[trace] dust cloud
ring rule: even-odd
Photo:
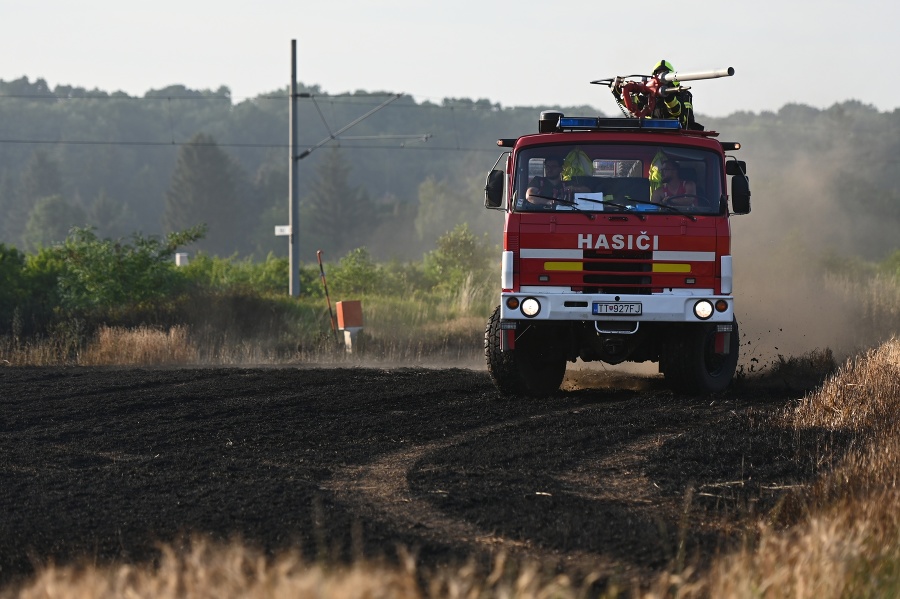
[[[839,156],[814,156],[799,149],[787,160],[775,161],[770,157],[743,150],[740,158],[747,161],[752,193],[752,213],[732,218],[732,251],[735,275],[734,292],[742,340],[741,364],[752,371],[764,368],[779,356],[801,356],[815,350],[831,349],[838,359],[885,340],[884,333],[862,322],[863,312],[845,286],[838,284],[826,273],[825,262],[827,258],[848,259],[866,257],[870,259],[893,244],[896,234],[892,226],[848,210],[845,205],[849,198],[840,197],[836,190]]]

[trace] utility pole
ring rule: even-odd
[[[300,294],[299,275],[300,262],[299,225],[299,196],[298,175],[299,161],[330,141],[338,141],[342,139],[412,139],[426,141],[430,138],[430,134],[366,136],[357,138],[339,137],[344,132],[401,97],[402,93],[393,94],[387,100],[333,133],[325,122],[325,126],[329,131],[329,135],[318,143],[298,154],[297,149],[298,142],[297,103],[298,98],[312,98],[315,103],[315,97],[309,93],[297,94],[296,40],[291,40],[291,75],[289,109],[289,226],[275,226],[275,236],[289,236],[289,295],[298,298]]]
[[[291,74],[289,120],[290,137],[289,144],[289,228],[289,292],[291,297],[300,297],[299,274],[300,256],[299,235],[299,194],[297,177],[298,171],[298,159],[296,149],[298,138],[297,115],[297,80],[296,57],[296,39],[291,41]]]

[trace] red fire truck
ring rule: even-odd
[[[485,207],[505,211],[504,245],[502,254],[500,303],[488,321],[485,333],[485,357],[490,374],[501,393],[545,396],[559,390],[568,362],[657,362],[669,386],[675,391],[695,394],[721,391],[731,383],[738,361],[739,333],[734,307],[730,215],[750,213],[750,194],[745,163],[726,153],[739,149],[739,143],[719,141],[716,132],[682,129],[676,119],[572,117],[549,111],[540,114],[538,133],[497,141],[506,149],[487,177]],[[729,198],[727,176],[731,176]]]

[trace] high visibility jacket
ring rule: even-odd
[[[694,119],[692,100],[692,94],[687,90],[681,90],[676,93],[665,97],[661,97],[657,98],[656,106],[651,116],[654,118],[673,118],[678,119],[683,129],[703,129],[703,127],[697,124]]]
[[[654,110],[650,116],[654,118],[673,118],[678,119],[683,129],[701,130],[705,128],[694,120],[692,100],[692,94],[687,90],[681,90],[666,97],[658,97]],[[635,105],[640,109],[644,106],[644,98],[635,94],[632,99]],[[616,89],[612,91],[618,103],[622,106],[622,98]]]
[[[561,178],[565,181],[570,181],[575,177],[593,175],[593,169],[592,161],[584,151],[576,147],[568,153],[564,160],[562,165]]]

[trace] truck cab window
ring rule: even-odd
[[[674,212],[686,212],[694,215],[717,214],[721,211],[722,177],[719,157],[713,152],[684,147],[632,144],[580,143],[576,145],[559,145],[535,147],[521,151],[516,169],[515,192],[517,211],[547,211],[630,212],[670,214]]]

